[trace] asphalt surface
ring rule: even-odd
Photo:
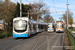
[[[43,33],[38,33],[33,35],[29,38],[21,38],[15,39],[12,37],[7,38],[3,39],[0,39],[0,50],[63,50],[63,36],[64,38],[63,34],[65,33],[59,33],[53,32],[47,33],[49,32],[41,32]]]

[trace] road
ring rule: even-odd
[[[13,37],[2,39],[0,39],[0,50],[63,50],[63,34],[65,33],[59,33],[53,32],[49,33],[47,32],[43,32],[41,33],[40,33],[33,35],[29,38],[22,38],[14,39]]]

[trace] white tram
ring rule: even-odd
[[[55,30],[55,23],[48,23],[48,32],[54,32]]]
[[[31,20],[31,21],[27,18],[29,17],[16,17],[18,18],[14,18],[13,21],[13,38],[24,37],[28,37],[32,35],[33,34],[38,33],[36,32],[41,32],[47,30],[47,28],[48,24],[46,23],[42,23],[34,21]]]

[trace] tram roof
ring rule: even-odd
[[[16,19],[22,19],[26,18],[27,19],[32,23],[37,24],[41,24],[48,25],[48,23],[42,22],[35,21],[33,20],[29,20],[28,17],[16,17],[15,19],[14,17],[14,21]]]
[[[54,23],[56,22],[50,22],[47,24],[52,23],[52,25],[56,24]]]
[[[17,17],[15,18],[14,19],[26,18],[29,18],[27,17]]]
[[[43,22],[39,22],[32,20],[31,19],[31,23],[42,24],[48,25],[48,24]]]

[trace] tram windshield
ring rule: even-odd
[[[62,23],[57,23],[57,28],[62,28]]]
[[[24,20],[17,20],[15,21],[14,22],[14,30],[17,32],[22,32],[26,31],[27,27],[27,22]]]
[[[49,23],[48,26],[48,28],[52,28],[52,23]]]

